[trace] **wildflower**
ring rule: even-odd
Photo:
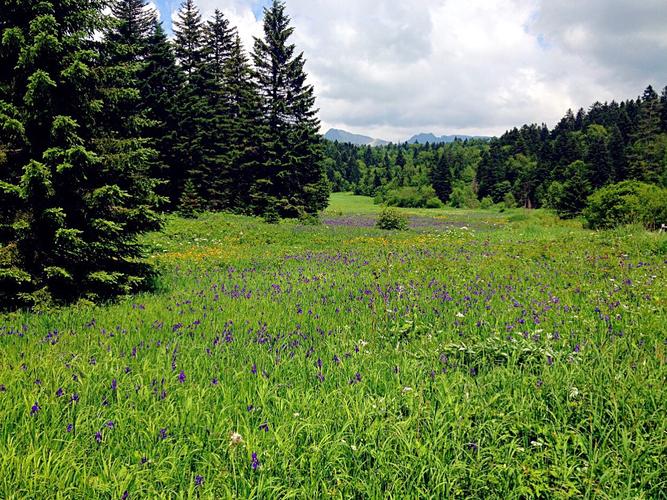
[[[218,379],[217,378],[213,378],[211,382],[211,383],[213,386],[217,386],[219,383]]]
[[[112,381],[111,385],[111,389],[112,391],[116,391],[117,389],[117,380],[114,378]]]
[[[56,392],[56,396],[58,397],[62,397],[64,394],[64,392],[62,388],[59,388]]]
[[[39,402],[35,402],[31,409],[31,415],[36,415],[41,409],[41,408],[38,403]]]
[[[324,382],[325,378],[322,372],[320,371],[317,376],[317,377],[320,382]]]
[[[257,374],[257,368],[256,364],[253,364],[251,368],[251,373],[255,375]]]
[[[414,388],[410,387],[407,386],[403,388],[402,392],[404,393],[408,393],[413,391],[413,389]]]
[[[203,476],[199,475],[198,474],[195,478],[195,485],[196,487],[200,487],[203,484],[204,480]]]
[[[579,396],[579,392],[578,388],[574,387],[572,387],[569,394],[570,398],[575,399]]]
[[[254,451],[252,454],[252,459],[251,463],[252,469],[256,471],[261,465],[256,453]]]
[[[79,397],[78,393],[73,393],[71,397],[71,402],[73,403],[77,403],[79,401]]]
[[[113,421],[110,421],[106,422],[105,426],[110,429],[113,429],[114,427],[114,423]]]
[[[71,423],[67,425],[66,430],[67,433],[71,433],[73,430],[73,424]]]
[[[102,442],[102,435],[100,431],[97,431],[95,435],[95,439],[98,444]]]
[[[6,386],[4,384],[0,384],[0,392],[6,392]]]
[[[167,439],[168,434],[167,433],[167,429],[165,428],[163,428],[159,430],[160,439],[163,440]]]
[[[457,318],[463,318],[466,316],[463,313],[459,312],[456,315]]]
[[[144,464],[148,463],[148,458],[145,456],[143,456],[140,461],[142,465],[146,465]]]
[[[240,434],[236,432],[232,432],[230,435],[230,445],[235,446],[239,445],[239,444],[243,443],[243,439],[241,435]]]
[[[128,490],[124,491],[123,496],[122,494],[121,500],[128,500],[129,496],[129,492],[127,491]]]
[[[269,424],[266,422],[265,422],[261,424],[259,428],[265,432],[268,432],[269,430]]]
[[[544,380],[538,379],[536,383],[537,388],[539,388],[543,386],[543,381]]]
[[[252,405],[248,405],[247,407],[247,411],[250,412],[252,412],[254,410],[254,406]]]

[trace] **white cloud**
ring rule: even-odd
[[[308,60],[306,68],[316,89],[324,129],[331,126],[394,140],[403,140],[415,132],[499,134],[511,127],[533,122],[555,124],[568,108],[586,107],[598,100],[625,99],[638,95],[649,82],[660,87],[667,83],[667,0],[412,0],[287,0],[287,8],[296,29],[294,39]],[[219,7],[240,30],[247,49],[252,47],[252,37],[261,35],[261,24],[254,16],[259,0],[200,0],[199,5],[206,16]]]

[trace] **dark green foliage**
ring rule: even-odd
[[[138,137],[112,138],[112,131],[128,135],[139,129],[140,121],[129,115],[126,121],[110,124],[115,111],[136,95],[124,85],[108,86],[115,63],[105,54],[101,62],[94,34],[103,29],[102,3],[94,0],[54,4],[44,1],[1,2],[0,6],[3,41],[0,51],[3,70],[0,74],[0,152],[0,238],[0,305],[8,306],[55,300],[69,301],[81,297],[97,299],[128,293],[145,284],[151,273],[150,268],[139,262],[143,250],[135,239],[140,233],[159,227],[159,219],[153,211],[152,182],[144,174],[149,153],[144,150]],[[116,66],[118,75],[128,76],[127,68]]]
[[[588,200],[588,205],[583,214],[592,229],[605,229],[627,224],[642,224],[648,229],[660,228],[662,224],[667,224],[667,189],[652,185],[635,181],[625,181],[621,183],[607,186],[593,194]]]
[[[549,195],[551,202],[550,206],[555,209],[561,217],[570,218],[579,215],[586,205],[588,196],[594,191],[590,181],[590,167],[581,160],[577,160],[568,166],[565,171],[565,178],[562,182],[554,181],[549,188]]]
[[[150,168],[152,176],[166,181],[158,187],[158,193],[166,197],[168,201],[168,208],[175,207],[183,185],[182,161],[177,148],[180,126],[178,118],[179,104],[178,98],[181,94],[185,78],[177,66],[174,51],[160,23],[154,22],[151,32],[146,41],[146,57],[139,77],[142,102],[146,109],[150,120],[144,132],[151,138],[151,145],[158,153]]]
[[[418,187],[406,186],[389,191],[383,198],[389,206],[411,208],[439,208],[443,206],[442,202],[438,198],[434,189],[429,186],[422,186]]]
[[[391,208],[384,208],[380,213],[376,222],[376,227],[385,230],[404,230],[408,229],[408,220],[402,213],[395,209]]]
[[[188,179],[185,183],[184,188],[179,201],[178,212],[182,217],[193,218],[204,209],[204,201],[199,194],[192,179]]]
[[[313,86],[306,83],[303,54],[296,54],[295,45],[288,43],[293,32],[284,2],[274,0],[271,6],[264,11],[264,38],[255,40],[253,55],[255,67],[255,78],[261,101],[261,108],[265,121],[261,130],[260,141],[261,162],[251,194],[255,211],[262,212],[274,210],[284,216],[297,216],[302,210],[313,214],[327,206],[329,187],[324,174],[321,142]]]
[[[431,171],[430,180],[436,195],[443,203],[447,203],[452,192],[453,186],[452,187],[453,179],[450,164],[446,152],[443,152],[437,164]]]

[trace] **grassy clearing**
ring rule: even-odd
[[[172,218],[162,234],[150,235],[151,259],[162,269],[161,292],[132,298],[106,307],[74,307],[47,314],[19,313],[0,317],[0,497],[123,497],[226,497],[230,496],[343,497],[358,496],[659,498],[667,489],[666,357],[667,353],[667,237],[631,228],[596,234],[542,212],[507,211],[407,210],[418,223],[410,232],[387,233],[368,226],[378,208],[368,199],[335,194],[322,226],[302,226],[288,221],[272,227],[256,219],[208,214],[194,221]],[[231,442],[232,431],[243,437],[237,445]]]

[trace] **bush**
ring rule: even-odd
[[[436,197],[434,197],[427,200],[426,204],[426,208],[433,209],[441,208],[444,206],[440,199]]]
[[[515,198],[511,192],[509,192],[504,195],[503,200],[504,206],[508,209],[515,208],[517,207],[517,203]]]
[[[480,207],[485,210],[492,208],[494,204],[493,200],[491,197],[487,196],[481,200]]]
[[[455,208],[462,208],[475,209],[480,207],[480,203],[471,184],[457,183],[454,187],[450,196],[450,204]]]
[[[377,228],[385,230],[406,230],[408,227],[408,222],[407,217],[402,214],[397,210],[390,208],[384,208],[380,213],[376,223]]]
[[[667,222],[667,189],[658,186],[635,181],[625,181],[620,183],[607,186],[597,191],[588,198],[588,206],[583,213],[590,227],[594,229],[606,229],[629,224],[641,224],[648,229],[656,229]]]
[[[434,203],[433,199],[437,199],[435,191],[431,186],[421,186],[419,187],[404,187],[387,192],[384,201],[390,206],[408,208],[438,208],[442,206],[441,204],[437,206],[428,206]]]

